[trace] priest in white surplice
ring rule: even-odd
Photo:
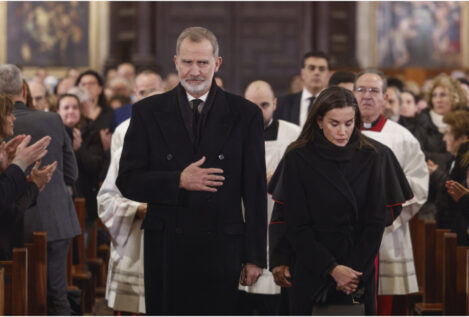
[[[379,274],[378,293],[380,297],[378,301],[378,315],[390,315],[392,307],[392,297],[382,295],[403,295],[418,292],[418,286],[413,256],[412,244],[409,227],[409,220],[416,214],[427,199],[428,193],[429,175],[424,156],[417,139],[404,127],[390,120],[385,119],[381,114],[386,101],[386,79],[380,71],[374,70],[367,70],[357,75],[354,87],[354,93],[360,108],[363,124],[363,134],[380,142],[391,148],[403,170],[414,194],[414,198],[403,205],[400,214],[390,226],[386,227],[379,252]]]
[[[118,173],[120,159],[126,132],[131,119],[127,119],[116,128],[113,134],[111,144],[111,160],[107,175],[97,197],[98,205],[98,215],[110,233],[111,239],[111,248],[106,287],[106,297],[108,306],[113,309],[119,311],[140,314],[145,314],[145,307],[143,255],[143,237],[144,233],[141,226],[146,213],[147,205],[124,198],[115,184]],[[162,92],[162,81],[159,75],[151,71],[143,71],[136,77],[135,88],[134,92],[138,100],[153,94]]]
[[[264,121],[265,153],[267,177],[267,182],[269,182],[287,147],[290,143],[297,139],[301,131],[300,127],[287,121],[274,119],[273,114],[276,108],[277,98],[275,98],[272,88],[267,82],[261,81],[253,81],[247,88],[245,92],[245,98],[254,103],[262,110]],[[250,286],[239,286],[240,293],[239,310],[237,313],[241,315],[278,315],[278,306],[280,302],[280,287],[275,284],[272,274],[268,269],[264,269],[262,274],[254,285]],[[267,220],[270,221],[274,202],[268,194],[268,215]],[[267,249],[267,258],[269,254]]]

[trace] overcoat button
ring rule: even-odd
[[[225,158],[223,154],[219,154],[218,159],[220,160],[224,160],[224,158]]]
[[[168,154],[166,157],[167,160],[169,161],[173,159],[173,155],[172,154]]]
[[[183,232],[182,228],[178,227],[175,229],[175,231],[177,234],[181,234]]]

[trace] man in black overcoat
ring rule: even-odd
[[[233,314],[239,280],[246,285],[254,284],[266,265],[266,173],[264,153],[263,116],[257,106],[238,96],[225,92],[216,85],[213,78],[222,61],[218,54],[218,43],[212,32],[202,27],[192,27],[184,30],[178,38],[174,60],[181,84],[169,92],[144,99],[134,105],[130,125],[126,135],[116,184],[124,196],[133,200],[148,203],[148,212],[142,227],[145,231],[144,246],[145,293],[147,314],[154,315]]]

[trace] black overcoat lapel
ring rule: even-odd
[[[192,163],[193,153],[193,145],[184,123],[178,102],[176,90],[172,90],[175,92],[168,98],[168,102],[162,107],[154,110],[154,115],[163,135],[164,138],[176,160],[180,163],[182,167],[185,167]]]
[[[296,122],[298,125],[300,121],[300,116],[301,100],[302,92],[301,92],[294,95],[291,112],[291,118],[292,122]]]
[[[235,108],[235,105],[230,105],[228,102],[224,92],[217,88],[214,101],[207,118],[205,125],[202,129],[202,136],[200,144],[196,152],[195,159],[199,160],[202,156],[206,156],[207,161],[206,161],[205,166],[210,166],[214,159],[217,159],[230,135],[232,128],[238,117],[238,113]]]

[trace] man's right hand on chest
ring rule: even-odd
[[[223,174],[223,170],[218,168],[200,168],[204,163],[206,159],[204,155],[201,159],[187,166],[182,172],[180,176],[180,180],[179,187],[185,189],[189,191],[201,191],[216,192],[218,187],[222,186],[225,179],[225,177],[219,174]]]

